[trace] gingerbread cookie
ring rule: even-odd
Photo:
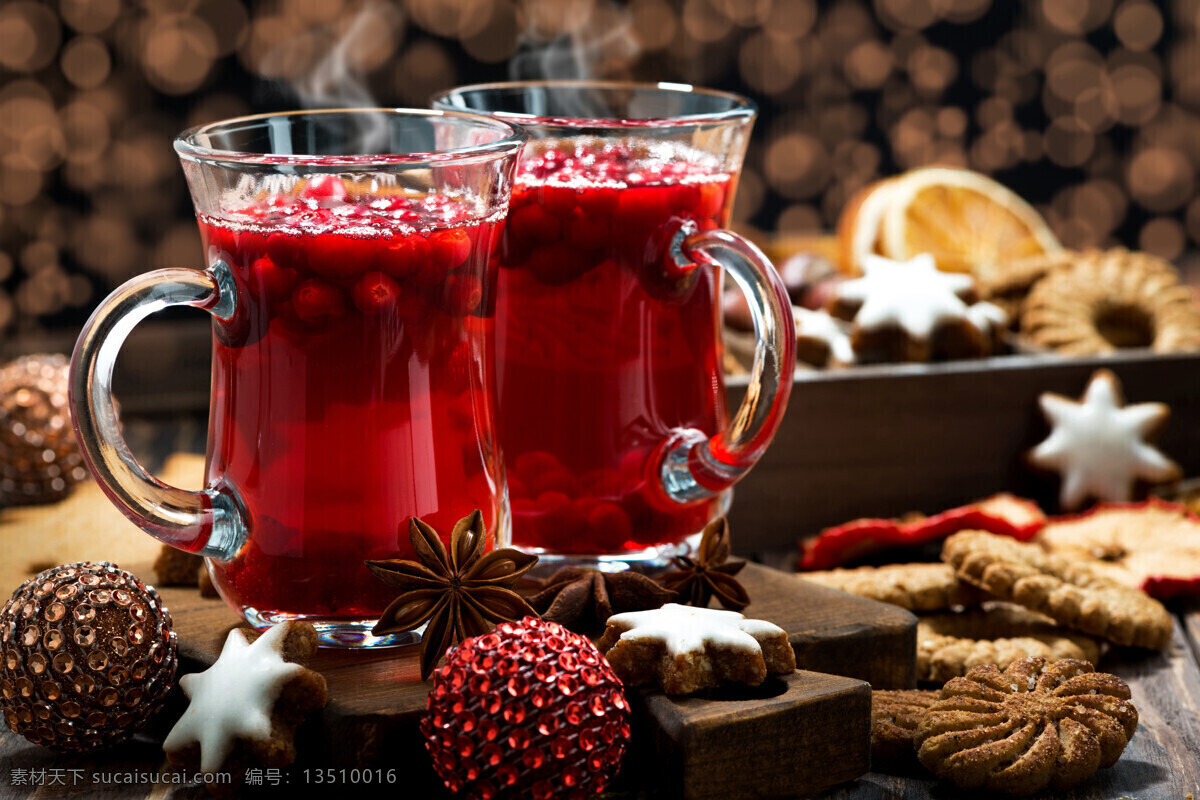
[[[1179,466],[1148,443],[1165,424],[1169,414],[1168,407],[1160,403],[1147,403],[1125,406],[1119,381],[1111,371],[1101,369],[1093,375],[1079,402],[1051,393],[1043,393],[1038,401],[1052,428],[1051,435],[1030,452],[1029,461],[1037,467],[1061,474],[1060,505],[1066,510],[1078,509],[1088,497],[1101,501],[1123,502],[1131,500],[1136,481],[1158,484],[1177,480],[1181,475]]]
[[[973,586],[958,580],[952,567],[943,563],[910,563],[801,573],[800,578],[913,611],[930,611],[977,604],[987,595]]]
[[[750,619],[731,611],[684,606],[671,603],[657,609],[619,614],[610,617],[604,634],[597,645],[624,683],[631,686],[658,683],[667,694],[682,695],[728,683],[742,683],[757,687],[770,674],[790,674],[795,668],[795,655],[784,630],[768,622]]]
[[[203,558],[171,546],[163,544],[153,566],[157,585],[164,586],[196,586],[204,564]]]
[[[978,531],[967,531],[953,535],[944,542],[942,558],[955,568],[957,576],[985,590],[999,599],[1009,601],[1046,615],[1063,625],[1086,634],[1102,637],[1117,644],[1162,649],[1169,642],[1173,629],[1172,618],[1162,605],[1139,590],[1106,579],[1080,563],[1047,553],[1038,546]]]
[[[873,690],[871,709],[871,754],[872,768],[876,768],[882,764],[899,766],[914,761],[916,753],[913,743],[913,737],[920,722],[928,708],[940,699],[940,691],[912,690]]]
[[[1085,562],[1095,571],[1117,582],[1136,587],[1159,599],[1200,594],[1200,520],[1185,507],[1157,500],[1141,504],[1103,504],[1080,516],[1053,519],[1043,530],[1038,542],[1049,552]]]
[[[189,699],[189,705],[162,745],[172,766],[179,770],[232,773],[234,784],[208,784],[215,792],[234,792],[246,770],[253,766],[282,767],[295,761],[294,731],[309,711],[323,707],[328,700],[324,676],[295,662],[310,659],[317,649],[317,634],[311,623],[287,622],[274,626],[251,643],[244,628],[231,630],[219,658],[208,670],[183,676],[178,683]]]
[[[1020,796],[1032,794],[1048,787],[1061,791],[1089,779],[1097,769],[1115,765],[1137,728],[1138,716],[1127,685],[1115,675],[1095,673],[1090,663],[1070,660],[1049,662],[1041,658],[1023,658],[1002,671],[991,665],[976,666],[964,677],[951,679],[943,688],[940,699],[924,715],[914,736],[920,762],[939,777],[963,788],[981,788]]]
[[[1095,664],[1099,657],[1099,649],[1094,641],[1086,637],[1067,633],[1058,628],[1051,619],[1008,604],[989,603],[985,607],[952,614],[938,614],[921,617],[918,621],[917,638],[917,678],[924,681],[941,682],[964,675],[971,668],[984,664],[993,664],[1002,670],[1020,658],[1035,656],[1050,660],[1075,659]]]

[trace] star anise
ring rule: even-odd
[[[673,560],[678,569],[660,575],[657,580],[663,587],[680,593],[680,602],[698,607],[707,607],[714,595],[725,609],[740,611],[751,602],[745,589],[734,577],[745,565],[745,561],[728,562],[730,551],[728,536],[728,526],[725,517],[720,517],[707,525],[702,534],[700,544],[694,557],[678,556]]]
[[[366,562],[367,567],[381,580],[403,591],[388,606],[371,632],[378,635],[408,631],[428,623],[423,635],[420,659],[422,680],[428,678],[440,657],[453,642],[488,632],[499,622],[517,620],[537,612],[510,587],[537,562],[537,556],[506,548],[483,553],[486,536],[480,511],[476,511],[456,523],[451,533],[449,553],[436,531],[426,523],[414,517],[409,522],[410,542],[420,561],[393,559]]]
[[[599,631],[613,614],[657,608],[676,599],[676,593],[660,586],[646,575],[630,571],[610,573],[588,568],[563,567],[541,583],[538,592],[528,598],[531,604],[542,613],[544,619],[557,622],[577,632]]]

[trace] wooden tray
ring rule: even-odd
[[[638,753],[627,772],[640,786],[651,780],[663,791],[696,798],[729,796],[729,758],[751,759],[759,765],[753,778],[738,773],[739,789],[765,796],[813,792],[864,773],[869,767],[869,689],[866,680],[883,689],[915,686],[915,618],[906,611],[822,587],[760,565],[748,564],[740,576],[754,601],[745,613],[777,624],[787,630],[803,672],[763,687],[762,696],[744,693],[723,697],[674,699],[657,692],[643,691],[633,699],[636,712],[634,750]],[[371,653],[321,649],[313,664],[328,680],[330,700],[319,721],[306,727],[303,746],[337,767],[385,766],[420,776],[419,784],[435,784],[417,727],[431,684],[420,681],[416,647]],[[238,617],[219,600],[201,598],[194,589],[165,587],[160,592],[174,619],[180,642],[181,670],[198,671],[212,664]],[[713,753],[734,743],[738,745],[720,759]],[[824,753],[818,762],[807,761],[816,746]]]
[[[1157,401],[1169,405],[1172,416],[1158,443],[1161,450],[1180,464],[1186,476],[1200,475],[1200,394],[1197,390],[1200,354],[1160,355],[1139,351],[1104,357],[1071,359],[1049,356],[1011,356],[928,365],[889,365],[797,374],[781,428],[762,460],[735,489],[729,519],[739,552],[753,555],[796,549],[799,538],[859,517],[894,517],[913,510],[934,513],[1006,490],[1035,500],[1050,513],[1056,509],[1057,482],[1026,469],[1022,455],[1049,434],[1036,400],[1043,391],[1079,398],[1095,369],[1108,368],[1121,379],[1127,403]],[[729,379],[729,406],[735,409],[745,393],[745,380]]]

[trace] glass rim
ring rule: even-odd
[[[520,126],[529,124],[564,127],[587,127],[656,128],[718,123],[727,121],[753,119],[757,114],[757,106],[751,99],[737,93],[676,82],[646,82],[584,79],[580,80],[530,80],[489,82],[463,85],[435,94],[430,104],[440,109],[487,115],[493,118],[512,121]],[[557,117],[505,111],[485,111],[463,108],[443,102],[445,98],[471,91],[491,91],[521,89],[534,87],[548,89],[595,89],[609,91],[632,89],[666,95],[690,95],[725,99],[731,102],[731,108],[722,111],[704,112],[674,116],[635,118],[617,117]]]
[[[180,158],[205,163],[231,163],[268,166],[289,165],[324,167],[407,165],[496,157],[518,152],[529,137],[521,127],[489,115],[456,110],[371,107],[352,107],[271,112],[225,119],[189,128],[179,133],[174,140],[174,148]],[[249,127],[274,119],[293,119],[328,116],[363,117],[373,114],[394,118],[445,118],[454,119],[505,134],[494,141],[469,146],[422,152],[341,155],[286,154],[217,149],[200,144],[195,139],[200,136],[236,126]]]

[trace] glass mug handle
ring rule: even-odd
[[[175,268],[155,270],[129,280],[101,302],[81,332],[72,359],[69,391],[72,416],[79,445],[95,479],[108,497],[133,523],[163,542],[201,556],[222,560],[232,558],[246,541],[245,513],[237,495],[229,488],[189,491],[170,486],[151,476],[135,458],[121,434],[112,393],[112,374],[119,349],[136,324],[151,314],[169,307],[183,305],[201,308],[224,322],[232,318],[237,298],[229,266],[218,260],[209,271]]]
[[[698,263],[712,263],[723,267],[747,298],[757,342],[745,397],[725,430],[711,437],[695,428],[674,430],[662,449],[657,471],[665,494],[680,504],[708,498],[732,486],[754,466],[766,449],[779,426],[790,394],[795,361],[795,333],[790,301],[782,279],[761,250],[744,238],[727,230],[701,231],[692,220],[682,222],[668,246],[667,258],[679,269],[693,268]]]

